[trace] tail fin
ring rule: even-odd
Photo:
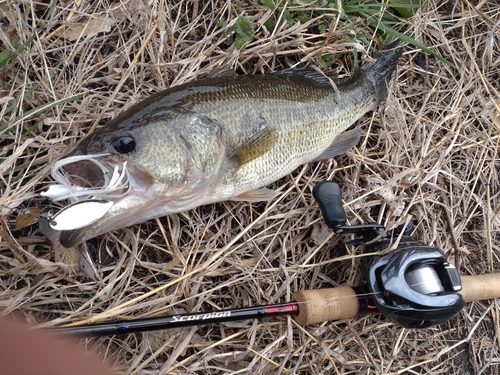
[[[396,40],[378,52],[374,54],[373,58],[376,60],[374,64],[364,64],[361,66],[361,70],[372,84],[377,93],[377,99],[376,106],[386,99],[387,93],[387,87],[393,72],[403,51],[400,40]]]

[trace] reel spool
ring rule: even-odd
[[[383,256],[375,256],[367,258],[363,263],[366,279],[370,291],[374,293],[373,299],[379,311],[393,321],[406,328],[424,328],[441,323],[451,318],[463,308],[465,304],[459,292],[461,288],[460,276],[455,267],[447,262],[444,253],[440,250],[411,240],[410,244],[400,244],[397,249]]]
[[[460,275],[454,266],[448,263],[444,254],[441,250],[426,245],[411,238],[411,228],[406,228],[396,249],[384,255],[363,258],[362,263],[368,287],[373,294],[372,298],[379,311],[394,322],[406,328],[424,328],[441,323],[449,319],[461,310],[465,304],[459,292],[461,288]],[[367,253],[375,253],[388,249],[392,243],[391,238],[400,236],[401,228],[385,232],[385,227],[377,223],[353,226],[345,226],[346,219],[342,204],[341,188],[333,181],[326,181],[316,185],[312,193],[320,206],[322,214],[328,226],[339,234],[355,233],[362,236],[345,244],[350,245],[364,244]]]

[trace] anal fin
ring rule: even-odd
[[[330,145],[325,150],[322,154],[317,157],[313,160],[314,162],[332,158],[336,156],[344,153],[353,147],[357,144],[360,138],[362,133],[359,128],[355,128],[355,129],[347,131],[338,135]]]
[[[265,188],[259,188],[261,189],[252,190],[241,194],[233,198],[230,200],[237,201],[255,202],[268,201],[274,199],[280,193],[271,189]]]

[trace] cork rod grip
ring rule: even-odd
[[[292,300],[299,302],[299,313],[294,319],[301,325],[308,325],[328,321],[345,319],[354,317],[358,314],[359,308],[359,302],[355,291],[352,287],[343,287],[315,290],[298,291],[292,294]],[[465,302],[469,302],[487,299],[500,298],[500,273],[492,273],[483,275],[461,276],[462,284],[462,290],[459,292],[462,296]]]
[[[465,302],[469,302],[487,299],[500,298],[500,272],[490,274],[467,276],[461,276],[462,286],[462,290],[459,292],[462,296]]]
[[[342,287],[314,290],[298,291],[293,294],[291,299],[299,303],[299,314],[294,318],[298,324],[302,326],[317,323],[333,320],[338,320],[352,318],[357,315],[359,308],[358,298],[353,288],[344,286]]]

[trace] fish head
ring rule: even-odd
[[[118,167],[119,172],[125,168],[129,184],[129,193],[146,197],[154,185],[162,185],[164,191],[176,186],[185,180],[191,169],[189,150],[169,124],[158,121],[130,129],[110,129],[105,127],[86,138],[64,159],[68,162],[63,167],[72,183],[85,187],[106,187],[112,179],[113,174]],[[77,161],[71,162],[72,158]]]
[[[213,178],[221,165],[222,146],[220,141],[218,128],[199,116],[190,115],[177,118],[170,121],[150,119],[139,126],[129,126],[125,128],[114,126],[105,126],[86,138],[61,160],[54,164],[52,175],[57,181],[70,186],[69,194],[51,198],[57,200],[72,198],[77,200],[98,198],[113,201],[113,206],[103,217],[83,228],[62,231],[60,239],[62,246],[71,247],[85,240],[110,231],[132,225],[148,219],[175,212],[183,211],[197,205],[192,203],[203,188],[207,188],[209,180]]]

